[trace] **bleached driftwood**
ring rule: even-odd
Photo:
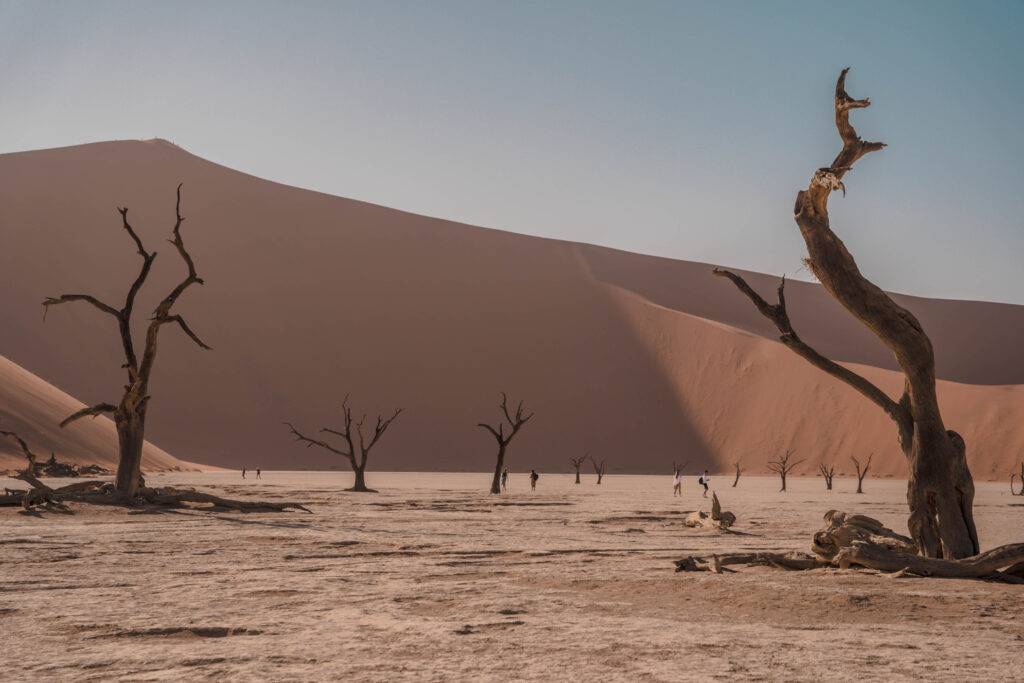
[[[825,514],[826,526],[813,536],[812,553],[792,552],[753,552],[687,556],[675,562],[678,571],[705,571],[723,573],[729,565],[768,566],[790,570],[804,570],[827,567],[843,568],[866,568],[901,576],[990,579],[1014,583],[1024,583],[1024,543],[1006,545],[967,558],[957,559],[930,558],[919,555],[913,539],[893,531],[871,517],[831,510]]]
[[[710,514],[703,511],[698,511],[690,513],[684,520],[684,524],[689,527],[715,529],[727,529],[735,523],[736,519],[735,514],[729,511],[722,511],[720,503],[716,493],[713,493],[712,502],[712,508]]]

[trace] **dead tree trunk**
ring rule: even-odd
[[[599,485],[602,483],[602,480],[605,473],[605,466],[606,460],[602,459],[599,464],[592,456],[590,459],[596,475],[597,475],[597,480],[596,484]]]
[[[863,467],[857,458],[851,456],[851,460],[855,467],[858,481],[856,493],[861,494],[863,493],[862,485],[864,479],[868,473],[873,455],[872,452]]]
[[[816,170],[807,189],[798,193],[793,213],[808,250],[807,264],[825,289],[892,351],[905,376],[905,389],[900,399],[895,401],[863,377],[825,357],[803,342],[792,327],[784,301],[784,279],[779,288],[779,303],[771,306],[739,276],[726,270],[715,269],[714,274],[729,278],[780,331],[782,343],[817,367],[850,385],[880,407],[895,423],[901,447],[909,461],[908,501],[910,512],[908,526],[920,553],[927,557],[964,558],[978,553],[979,545],[973,514],[974,485],[966,460],[964,440],[955,432],[947,430],[941,417],[936,392],[935,364],[932,345],[917,318],[862,275],[850,253],[829,225],[828,202],[832,190],[845,190],[842,178],[864,154],[885,148],[883,143],[862,141],[849,121],[850,110],[870,106],[869,99],[855,100],[848,95],[844,87],[848,69],[842,70],[835,88],[835,122],[844,146],[830,166]]]
[[[742,470],[741,469],[741,464],[738,460],[734,462],[735,472],[735,477],[731,487],[736,487],[740,478]]]
[[[533,417],[533,413],[523,416],[523,401],[519,402],[514,414],[509,407],[507,396],[503,391],[500,407],[504,420],[499,422],[497,428],[485,423],[478,423],[477,426],[487,430],[496,440],[498,449],[494,473],[490,490],[491,494],[499,495],[501,491],[500,482],[506,452],[508,445],[521,428]],[[506,435],[505,429],[506,421],[510,429]]]
[[[835,465],[827,465],[823,462],[819,464],[819,471],[824,478],[827,490],[831,491],[833,488],[833,481],[835,469]]]
[[[1014,481],[1015,475],[1011,472],[1011,482],[1010,480],[1011,495],[1017,495],[1024,496],[1024,462],[1021,462],[1021,488],[1020,492],[1014,493]]]
[[[787,489],[787,476],[792,469],[804,461],[802,459],[794,462],[790,462],[793,451],[789,448],[783,456],[779,457],[779,459],[774,461],[769,461],[768,465],[768,469],[773,472],[779,474],[781,481],[781,487],[780,492],[785,492]]]
[[[336,447],[325,441],[306,436],[300,432],[290,423],[285,423],[298,441],[306,443],[307,448],[316,446],[342,456],[349,462],[354,474],[354,485],[346,491],[355,492],[377,493],[365,485],[365,472],[369,455],[371,451],[393,422],[402,412],[401,408],[396,409],[390,417],[378,416],[371,436],[364,435],[363,429],[366,418],[365,413],[359,420],[354,420],[351,408],[348,404],[347,394],[342,404],[343,427],[339,430],[326,427],[319,430],[342,438],[345,445]]]
[[[171,313],[173,306],[184,291],[193,284],[203,284],[203,280],[198,276],[192,258],[186,250],[181,235],[181,226],[184,220],[180,212],[181,202],[181,184],[177,187],[175,208],[176,220],[170,240],[187,267],[187,275],[159,304],[154,311],[148,326],[141,361],[137,356],[131,328],[131,319],[136,296],[147,278],[157,254],[146,251],[141,240],[127,219],[128,208],[119,208],[123,227],[133,241],[142,260],[140,271],[127,293],[124,305],[119,309],[109,305],[88,294],[65,294],[57,298],[48,298],[42,303],[45,308],[69,302],[84,301],[116,319],[120,333],[128,378],[122,397],[118,405],[102,403],[82,409],[61,422],[61,428],[81,418],[109,413],[113,415],[119,442],[119,459],[115,485],[117,493],[124,502],[131,501],[139,494],[142,452],[144,443],[146,415],[149,398],[148,387],[151,373],[156,359],[158,336],[163,324],[174,323],[194,342],[203,349],[210,349],[190,328],[180,315]]]
[[[570,461],[575,471],[575,485],[581,485],[580,474],[580,468],[586,461],[589,457],[589,452],[580,458],[571,458]]]

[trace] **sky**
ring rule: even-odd
[[[832,223],[868,276],[887,289],[917,295],[1024,303],[1024,40],[1024,2],[763,2],[547,1],[184,2],[0,1],[0,153],[118,139],[165,138],[208,160],[283,183],[477,225],[804,278],[805,249],[791,214],[795,194],[840,148],[832,111],[834,80],[849,65],[848,92],[872,99],[872,108],[853,113],[861,137],[890,145],[862,160],[846,179],[848,196],[831,200]]]

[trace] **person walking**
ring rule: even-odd
[[[673,487],[673,496],[681,496],[681,488],[683,480],[683,476],[680,469],[676,469],[674,472]]]
[[[502,470],[501,479],[501,489],[507,492],[507,485],[509,474],[508,468],[506,467]]]
[[[244,467],[241,471],[241,475],[244,480],[246,477],[246,470]]]
[[[709,490],[710,477],[708,473],[708,470],[704,470],[704,473],[698,478],[698,483],[703,486],[704,490],[702,497],[706,498]]]
[[[531,490],[535,490],[537,482],[539,478],[539,474],[535,470],[531,469],[530,478]]]
[[[256,479],[261,479],[261,471],[258,467],[256,470]]]

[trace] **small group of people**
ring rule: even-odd
[[[500,481],[502,490],[507,491],[509,472],[508,468],[506,467],[502,470]],[[536,490],[536,486],[540,475],[532,468],[529,476],[530,480],[531,490]]]
[[[257,468],[255,471],[255,478],[257,479],[261,479],[261,469]],[[246,477],[247,469],[243,468],[241,471],[242,478],[245,479]]]
[[[676,469],[674,473],[673,486],[673,497],[682,495],[681,486],[682,488],[683,476],[680,469]],[[703,474],[698,477],[698,485],[703,486],[703,492],[702,497],[706,498],[709,491],[710,478],[708,470],[704,470]]]

